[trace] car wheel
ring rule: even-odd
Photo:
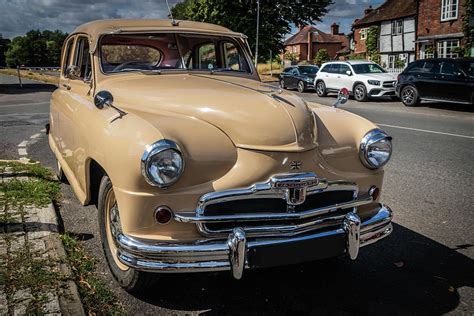
[[[316,92],[319,97],[324,97],[327,95],[326,86],[325,88],[325,83],[323,81],[319,81],[316,86]]]
[[[419,100],[419,95],[417,89],[413,86],[409,85],[404,87],[401,91],[400,96],[402,103],[406,106],[414,106],[418,104]]]
[[[367,100],[367,92],[365,86],[362,84],[357,84],[354,88],[354,96],[355,100],[360,101],[358,102],[363,102]]]
[[[119,213],[117,203],[114,192],[112,183],[109,177],[105,174],[100,183],[99,190],[98,205],[97,203],[99,225],[102,245],[105,257],[113,276],[124,289],[129,292],[138,292],[149,288],[155,281],[157,275],[144,272],[138,271],[125,265],[119,261],[117,254],[117,248],[115,239],[121,230]]]
[[[284,81],[284,79],[281,79],[279,83],[281,89],[286,89]]]
[[[61,183],[68,183],[68,181],[64,173],[63,169],[60,164],[59,162],[60,161],[56,159],[57,166],[56,170],[56,174],[58,179]]]
[[[303,81],[299,81],[298,83],[297,90],[298,88],[298,92],[303,93],[305,90],[305,83]]]

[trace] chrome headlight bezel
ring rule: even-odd
[[[387,164],[391,157],[393,148],[391,142],[393,137],[388,136],[383,130],[377,129],[373,129],[366,134],[362,139],[360,145],[359,152],[360,160],[367,168],[372,169],[378,169],[382,167]],[[373,159],[370,159],[370,152],[369,147],[380,142],[384,142],[388,143],[390,147],[390,151],[388,157],[382,162],[378,164],[374,163]]]
[[[145,151],[141,158],[141,172],[147,183],[153,186],[161,188],[165,188],[170,186],[177,182],[181,177],[184,171],[185,163],[180,147],[174,142],[170,140],[164,139],[156,142],[146,147]],[[163,153],[167,151],[173,151],[178,154],[181,161],[181,167],[179,171],[177,176],[171,181],[166,183],[161,183],[154,178],[149,169],[151,160],[155,156]]]
[[[376,86],[380,86],[381,82],[382,81],[376,80],[368,80],[368,82],[367,80],[368,84]]]

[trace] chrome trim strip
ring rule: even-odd
[[[241,278],[244,268],[249,268],[245,258],[246,251],[253,248],[281,244],[298,241],[345,234],[348,239],[346,251],[352,259],[356,259],[359,248],[373,243],[388,236],[394,230],[391,223],[392,211],[386,206],[379,204],[379,210],[377,214],[362,222],[354,212],[349,213],[345,216],[346,221],[339,228],[328,231],[283,238],[273,237],[247,239],[244,230],[237,228],[228,236],[227,240],[210,241],[206,240],[199,240],[193,243],[182,244],[136,239],[123,234],[119,235],[117,239],[118,248],[117,253],[119,260],[126,265],[139,270],[164,273],[193,272],[218,271],[231,270],[234,278]]]
[[[174,219],[180,222],[193,223],[234,222],[245,221],[277,220],[292,220],[303,219],[332,212],[339,208],[344,209],[356,207],[374,202],[371,196],[367,196],[354,201],[335,204],[327,207],[323,207],[296,213],[266,213],[244,214],[213,216],[202,216],[184,215],[184,213],[174,213]]]

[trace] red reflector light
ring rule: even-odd
[[[165,206],[159,206],[155,211],[155,220],[160,224],[166,224],[172,219],[173,215],[172,211],[167,207]]]

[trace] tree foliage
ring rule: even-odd
[[[11,40],[2,38],[0,34],[0,66],[2,66],[2,67],[6,65],[5,60],[5,54],[10,44],[10,41]]]
[[[330,60],[330,57],[327,50],[325,49],[319,49],[316,54],[315,58],[314,59],[314,63],[319,66],[320,66],[324,63]]]
[[[14,37],[5,55],[6,57],[6,62],[9,67],[14,67],[17,65],[34,66],[60,66],[60,57],[62,45],[67,35],[67,34],[59,30],[53,31],[46,30],[42,32],[38,30],[31,30],[24,36]]]
[[[380,63],[380,55],[378,45],[378,41],[379,27],[375,25],[370,27],[367,33],[366,46],[367,50],[367,54],[370,60],[377,63]]]
[[[284,36],[291,31],[291,26],[295,25],[310,24],[317,21],[327,12],[327,6],[331,4],[331,0],[306,1],[300,0],[296,1],[276,0],[260,0],[259,59],[263,61],[269,57],[270,49],[275,55],[282,50]],[[236,32],[241,32],[249,37],[249,41],[252,51],[255,51],[257,4],[256,0],[236,0],[232,1],[220,0],[187,0],[177,4],[172,9],[172,14],[175,19],[191,20],[195,21],[212,23],[224,26]]]

